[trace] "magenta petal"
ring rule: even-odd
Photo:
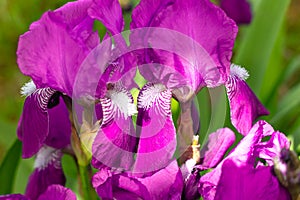
[[[29,31],[22,35],[19,39],[17,54],[18,56],[18,64],[22,73],[31,77],[37,86],[39,88],[46,87],[50,87],[65,93],[72,97],[73,86],[77,72],[82,62],[90,51],[92,47],[95,47],[98,42],[98,38],[91,34],[93,26],[90,20],[87,20],[87,8],[90,1],[83,0],[70,3],[61,8],[56,11],[51,11],[47,12],[37,21],[32,24]]]
[[[48,114],[47,109],[48,102],[51,97],[55,92],[55,91],[49,88],[45,88],[43,89],[39,89],[25,99],[21,121],[19,122],[19,126],[17,131],[19,139],[23,142],[22,149],[22,158],[28,158],[36,154],[43,145],[48,135],[49,126],[48,121]]]
[[[121,174],[112,174],[112,180],[111,177],[110,172],[106,172],[102,170],[95,175],[97,177],[93,178],[94,188],[96,185],[96,190],[101,198],[105,198],[112,199],[110,187],[112,187],[113,197],[117,199],[127,199],[131,200],[136,199],[167,199],[174,200],[180,199],[183,186],[183,182],[180,170],[175,160],[166,167],[156,172],[149,176],[146,176],[142,178],[138,178],[125,173]],[[111,186],[106,185],[105,181],[112,185]],[[108,196],[101,196],[106,195]]]
[[[39,195],[40,195],[45,192],[49,185],[55,184],[64,185],[66,180],[62,169],[61,162],[62,153],[58,150],[56,150],[50,147],[43,147],[39,152],[35,161],[35,168],[29,179],[26,189],[26,193],[25,194],[28,198],[33,199],[37,199]]]
[[[247,73],[244,69],[232,64],[231,69],[232,70],[231,75],[226,84],[226,87],[230,105],[231,118],[231,122],[240,133],[244,135],[247,135],[251,128],[255,120],[260,116],[264,115],[268,115],[270,113],[266,109],[261,103],[253,92],[247,84],[243,79],[245,79],[244,75]]]
[[[277,178],[273,172],[272,167],[261,167],[254,169],[252,165],[247,165],[242,167],[236,166],[234,162],[230,160],[223,162],[222,172],[219,183],[217,186],[215,200],[227,199],[234,200],[241,200],[239,199],[248,200],[256,199],[273,200],[287,200],[291,198],[287,190],[282,186],[280,184]]]
[[[222,128],[213,133],[212,132],[209,136],[208,141],[203,148],[201,152],[201,158],[203,155],[203,160],[201,164],[203,166],[209,168],[215,167],[221,160],[230,146],[234,143],[235,139],[235,135],[233,131],[232,131],[228,128]]]
[[[238,24],[247,24],[251,22],[252,16],[250,3],[245,0],[221,0],[221,5],[220,3],[221,8],[225,11],[227,15],[231,18]]]
[[[60,185],[58,185],[54,184],[54,185],[49,186],[45,192],[41,195],[39,196],[38,200],[71,200],[75,200],[77,199],[75,193],[71,190]]]
[[[137,133],[139,137],[139,142],[134,171],[137,172],[150,172],[166,167],[170,162],[176,149],[176,131],[172,120],[171,107],[171,99],[172,95],[170,91],[166,89],[163,85],[158,84],[154,84],[148,83],[142,89],[139,94],[138,99],[138,106],[137,129]]]
[[[111,33],[113,35],[120,33],[121,33],[124,27],[124,22],[122,14],[122,10],[118,0],[94,0],[92,5],[89,11],[89,15],[94,19],[96,19],[102,22],[103,24]]]
[[[151,176],[143,178],[139,178],[138,180],[140,180],[143,185],[147,188],[150,194],[151,198],[156,199],[168,199],[173,200],[180,199],[183,188],[183,181],[181,173],[176,161],[173,161],[167,166],[151,175]]]
[[[71,123],[69,117],[69,113],[67,108],[64,102],[62,97],[58,96],[56,100],[57,102],[58,100],[58,105],[48,109],[49,123],[49,133],[46,139],[45,144],[52,147],[57,149],[61,149],[65,147],[70,144],[71,130]]]
[[[134,112],[135,109],[131,95],[131,94],[122,88],[122,89],[109,90],[106,98],[100,99],[102,108],[103,116],[101,127],[93,143],[92,149],[93,157],[101,163],[109,167],[120,169],[124,169],[128,170],[132,167],[134,152],[136,152],[136,148],[137,140],[135,136],[135,132],[132,121],[131,116]]]
[[[234,22],[219,8],[207,0],[189,0],[187,1],[162,1],[164,2],[148,1],[142,2],[137,6],[133,12],[131,28],[155,27],[167,29],[149,29],[144,32],[139,32],[131,34],[131,44],[139,46],[146,44],[153,48],[153,52],[146,50],[141,56],[139,64],[160,63],[161,65],[173,67],[180,75],[185,77],[188,83],[192,85],[192,89],[195,91],[206,85],[210,87],[214,87],[226,81],[229,74],[230,62],[235,37],[237,33],[237,28]],[[149,71],[143,73],[141,70],[142,74],[148,81]],[[156,77],[158,81],[169,77]],[[183,78],[174,76],[172,79],[180,80]],[[154,69],[154,76],[162,75],[159,73],[155,75],[156,71]],[[144,13],[142,18],[140,13]],[[196,77],[195,74],[201,74]],[[158,50],[159,48],[166,51]]]
[[[6,195],[0,195],[0,200],[29,200],[28,198],[21,194],[10,194]]]

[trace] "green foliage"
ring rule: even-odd
[[[8,194],[13,192],[12,190],[14,182],[14,179],[16,174],[16,170],[18,166],[19,162],[21,158],[21,151],[22,145],[20,141],[18,140],[16,140],[13,145],[9,150],[1,165],[0,170],[0,194]]]

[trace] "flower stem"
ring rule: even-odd
[[[83,199],[92,200],[97,199],[93,187],[92,189],[91,180],[90,174],[91,175],[90,169],[90,165],[88,165],[84,166],[79,164],[79,171],[81,183],[81,191]]]

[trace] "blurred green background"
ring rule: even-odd
[[[287,134],[294,143],[294,147],[299,154],[300,134],[300,33],[300,0],[251,0],[254,18],[251,24],[240,26],[240,31],[235,45],[233,61],[238,64],[243,66],[251,73],[248,82],[263,103],[269,110],[271,114],[266,119],[277,129]],[[22,75],[19,71],[16,62],[16,50],[19,36],[28,30],[29,25],[34,21],[38,20],[44,11],[59,7],[68,1],[62,0],[51,1],[31,0],[24,1],[18,0],[0,0],[0,110],[0,163],[2,162],[6,154],[16,139],[16,129],[19,117],[21,113],[24,99],[19,93],[22,85],[30,79]],[[33,158],[28,160],[20,160],[20,165],[17,169],[16,178],[12,192],[23,193],[25,188],[28,176],[32,169]],[[201,117],[204,121],[200,129],[206,129],[209,122],[205,122],[205,115],[200,109]],[[126,13],[125,19],[127,24],[130,22],[130,13]],[[135,0],[133,4],[138,3]]]

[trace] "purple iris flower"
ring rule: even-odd
[[[289,193],[280,184],[274,173],[274,160],[280,156],[280,152],[282,148],[289,148],[289,142],[285,135],[279,132],[274,130],[271,126],[264,121],[258,121],[244,138],[240,142],[235,149],[212,170],[200,178],[199,186],[199,193],[206,199],[221,199],[225,196],[231,199],[251,199],[255,198],[264,199],[290,199]],[[269,140],[265,141],[268,137],[270,137]]]
[[[246,0],[220,0],[220,7],[225,11],[227,15],[231,18],[238,24],[248,24],[251,22],[252,16],[251,7],[250,3]]]
[[[122,10],[117,0],[80,0],[66,5],[54,11],[48,11],[36,22],[30,26],[30,30],[20,37],[18,51],[18,64],[23,73],[31,77],[33,81],[24,87],[24,94],[27,96],[18,129],[18,137],[23,143],[23,157],[27,158],[37,154],[35,170],[30,178],[25,195],[32,199],[45,198],[48,191],[59,190],[73,197],[67,189],[54,188],[53,184],[64,185],[65,181],[60,162],[62,149],[69,145],[72,125],[69,119],[70,105],[80,99],[70,99],[79,94],[95,92],[83,99],[82,118],[78,134],[81,141],[93,156],[92,164],[100,171],[94,175],[92,183],[99,196],[105,199],[137,199],[180,199],[183,189],[186,195],[198,195],[194,186],[191,193],[190,188],[198,181],[202,182],[207,175],[200,178],[195,171],[187,171],[193,175],[184,176],[175,160],[174,155],[177,146],[176,133],[171,111],[171,98],[175,97],[186,110],[181,115],[186,115],[188,120],[192,118],[190,101],[194,95],[204,87],[216,87],[223,84],[226,88],[230,102],[232,124],[244,135],[251,135],[252,124],[257,117],[268,113],[245,82],[248,72],[230,63],[234,41],[237,33],[237,26],[222,10],[207,0],[191,0],[143,1],[133,10],[130,39],[130,46],[134,51],[112,60],[98,73],[94,65],[81,75],[80,67],[90,61],[88,54],[97,57],[97,52],[91,50],[101,43],[98,34],[92,30],[94,21],[98,20],[106,27],[108,31],[102,42],[106,54],[99,57],[108,59],[128,47],[123,37],[118,36],[124,29]],[[224,161],[217,165],[233,141],[233,133],[227,129],[222,129],[210,136],[207,148],[202,152],[203,156],[198,166],[201,170],[221,166]],[[137,65],[140,73],[148,82],[140,89],[137,101],[137,110],[130,92]],[[272,163],[274,149],[262,146],[256,153],[267,162]],[[95,104],[96,121],[85,118],[89,107],[88,103]],[[178,129],[180,134],[193,135],[194,129],[182,123]],[[178,41],[166,32],[159,34],[162,29],[175,32],[185,39]],[[131,117],[137,113],[136,127],[135,129]],[[162,49],[155,49],[162,44],[173,44]],[[89,86],[96,83],[97,87],[95,91],[91,91]],[[44,182],[37,188],[33,187],[36,182]],[[80,88],[74,92],[74,85],[78,84],[78,79]],[[158,33],[146,27],[159,28]],[[136,28],[146,28],[143,32],[135,31]],[[115,40],[113,46],[109,36]],[[171,49],[179,51],[179,56]],[[139,49],[146,44],[147,48]],[[95,63],[103,61],[99,58]],[[205,197],[204,191],[199,192]]]

